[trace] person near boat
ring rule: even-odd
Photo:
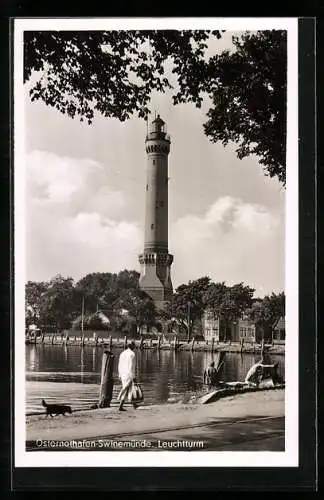
[[[208,387],[210,388],[216,386],[218,382],[218,373],[215,367],[215,363],[211,362],[204,372],[204,384],[209,386]]]
[[[273,383],[277,382],[279,378],[277,371],[278,367],[278,363],[272,364],[264,364],[263,359],[253,365],[249,370],[245,378],[245,383],[253,385],[258,386],[262,380],[271,379]]]

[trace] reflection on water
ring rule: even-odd
[[[62,346],[26,345],[26,370],[27,406],[26,411],[36,411],[41,410],[40,402],[42,398],[52,402],[58,401],[67,403],[76,408],[87,407],[98,400],[101,368],[102,349],[88,346]],[[191,352],[144,350],[136,352],[136,362],[138,379],[142,385],[146,404],[165,403],[169,399],[186,391],[200,389],[203,381],[203,371],[212,360],[217,364],[219,353],[201,352]],[[245,376],[251,365],[260,359],[259,355],[227,353],[222,373],[222,379],[226,381],[237,380],[244,380]],[[114,375],[115,381],[113,398],[117,397],[120,386],[117,373],[118,356],[122,350],[116,348],[115,352]],[[279,363],[279,372],[284,378],[284,356],[272,356],[272,360]]]

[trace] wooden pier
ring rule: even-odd
[[[137,339],[125,336],[124,337],[100,336],[98,331],[95,336],[91,333],[82,335],[78,334],[74,335],[72,331],[67,334],[43,334],[39,337],[31,339],[26,338],[26,344],[40,345],[44,346],[55,346],[59,345],[66,346],[79,346],[80,348],[89,347],[100,349],[104,348],[108,350],[125,348],[128,342],[135,341],[135,347],[141,350],[147,349],[154,350],[170,350],[194,352],[200,351],[213,352],[220,352],[222,351],[236,353],[261,353],[265,347],[270,354],[285,354],[285,345],[270,344],[266,345],[246,342],[225,342],[213,341],[209,343],[205,341],[192,339],[190,342],[179,340],[176,336],[171,339],[165,339],[161,336],[157,338],[146,338],[143,336]]]

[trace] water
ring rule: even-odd
[[[101,367],[102,349],[86,346],[82,349],[78,346],[49,346],[40,345],[26,345],[26,411],[44,411],[40,403],[43,398],[48,402],[52,403],[56,402],[69,404],[74,408],[85,408],[98,401]],[[170,402],[185,392],[202,389],[203,385],[203,372],[206,366],[213,360],[217,363],[218,354],[207,352],[179,352],[164,350],[136,350],[136,359],[138,379],[143,389],[146,404],[156,404]],[[260,355],[227,353],[221,379],[226,381],[243,380],[249,368],[260,359]],[[117,362],[121,349],[115,349],[114,377],[115,381],[113,399],[117,397],[120,387],[117,374]],[[271,356],[273,362],[279,362],[279,372],[284,378],[284,356]]]

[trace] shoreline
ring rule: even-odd
[[[176,345],[172,342],[158,344],[157,340],[146,340],[141,344],[141,340],[135,340],[136,349],[157,351],[164,350],[172,350],[176,352],[207,352],[214,353],[221,352],[241,354],[261,354],[262,350],[262,344],[257,344],[247,343],[242,346],[239,342],[223,343],[207,344],[203,341],[196,341],[193,345],[192,340],[190,343],[178,341]],[[96,341],[91,337],[85,339],[82,346],[81,338],[69,337],[68,340],[59,336],[52,340],[52,336],[45,336],[44,340],[39,339],[35,342],[26,343],[27,345],[58,346],[66,347],[70,346],[83,348],[84,347],[89,347],[101,349],[120,349],[124,347],[124,340],[116,339],[112,339],[111,345],[109,338],[98,337]],[[265,344],[266,351],[271,355],[285,355],[285,344]],[[131,338],[126,341],[131,341]]]
[[[208,391],[204,390],[198,391],[190,391],[181,395],[173,401],[169,400],[164,403],[154,403],[141,405],[141,408],[166,407],[180,405],[191,405],[195,406],[209,404],[225,398],[237,396],[241,394],[277,390],[285,390],[285,383],[284,383],[268,387],[253,387],[245,386],[237,387],[230,385],[224,386],[214,390]],[[88,412],[98,411],[104,409],[108,410],[111,408],[118,408],[119,402],[113,399],[110,406],[106,408],[93,407],[85,408],[84,407],[78,408],[73,408],[73,413]],[[47,415],[45,409],[44,411],[30,412],[25,413],[26,418],[31,417],[39,417]],[[132,406],[131,403],[126,402],[125,405]]]
[[[27,449],[35,449],[35,441],[44,442],[50,440],[72,440],[105,438],[122,440],[127,436],[134,439],[152,435],[154,438],[173,439],[173,436],[180,436],[200,432],[204,439],[213,439],[217,433],[221,435],[231,432],[230,422],[237,424],[247,423],[251,431],[259,433],[256,427],[261,426],[266,437],[270,436],[261,423],[273,419],[279,419],[284,422],[285,408],[285,391],[282,387],[229,395],[212,403],[206,404],[179,403],[173,404],[145,406],[140,407],[136,410],[128,406],[126,412],[120,413],[117,406],[94,410],[84,410],[68,416],[60,416],[50,419],[43,416],[26,417],[26,429]],[[216,434],[211,432],[212,421],[217,427]],[[280,433],[284,432],[281,424]],[[252,422],[259,421],[258,425]]]

